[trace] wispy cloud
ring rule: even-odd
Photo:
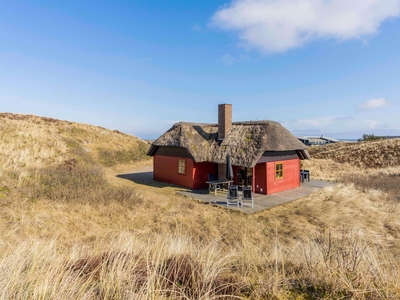
[[[202,32],[202,30],[203,30],[201,26],[197,24],[194,24],[191,28],[193,31],[198,32]]]
[[[356,118],[352,116],[333,116],[331,117],[325,117],[305,119],[299,119],[282,122],[282,126],[283,125],[290,130],[297,133],[306,132],[310,133],[311,132],[319,132],[322,134],[341,131],[343,132],[348,131],[351,127],[351,130],[364,130],[381,129],[389,127],[380,121],[372,119]]]
[[[313,40],[329,38],[340,40],[345,40],[365,37],[372,34],[376,34],[381,23],[391,17],[398,17],[400,13],[400,0],[332,0],[328,1],[324,0],[235,0],[219,9],[211,18],[211,26],[225,30],[237,31],[240,39],[246,46],[268,52],[283,52],[289,49],[299,47]]]
[[[235,61],[234,57],[231,54],[227,53],[225,54],[221,57],[221,61],[225,64],[228,65],[232,65]]]
[[[369,129],[376,129],[378,127],[379,123],[378,121],[374,120],[370,120],[366,121],[368,122]]]
[[[378,98],[374,99],[371,99],[358,105],[358,108],[361,110],[373,110],[378,109],[382,107],[386,106],[390,104],[390,102],[383,98]]]
[[[319,130],[325,128],[331,124],[332,124],[334,117],[320,117],[322,118],[306,119],[296,119],[281,123],[286,127],[290,128],[292,130],[297,129],[295,130],[299,130],[308,129],[306,130],[313,129],[317,129]]]
[[[339,121],[337,122],[348,121],[353,121],[354,119],[354,117],[352,116],[346,116],[342,117],[338,117],[334,118],[333,122],[334,121]]]
[[[237,57],[235,57],[228,53],[223,54],[220,60],[225,64],[228,65],[232,65],[237,62],[241,62],[250,60],[250,57],[249,57],[245,55],[240,55]]]

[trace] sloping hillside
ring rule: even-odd
[[[391,140],[385,140],[362,142],[352,143],[344,142],[332,144],[324,146],[315,146],[309,147],[309,151],[313,159],[331,159],[336,162],[341,163],[348,163],[354,166],[360,167],[375,168],[387,167],[400,165],[400,139],[393,139]]]
[[[361,167],[347,168],[348,163],[339,163],[329,159],[314,159],[306,163],[313,177],[329,175],[333,181],[338,181],[351,170],[358,178],[365,175],[365,182],[355,184],[350,177],[344,182],[316,192],[305,198],[251,215],[246,215],[219,207],[203,204],[175,194],[178,187],[155,182],[140,184],[116,176],[119,170],[129,172],[136,161],[144,158],[148,145],[139,139],[99,127],[31,116],[4,114],[0,117],[1,136],[0,141],[0,212],[0,299],[257,299],[395,299],[400,297],[400,243],[399,205],[392,188],[370,189],[371,176]],[[400,167],[391,167],[389,173],[383,173],[387,168],[373,171],[375,176],[384,176],[396,183],[400,175]],[[151,167],[151,160],[147,160],[146,166]],[[338,172],[332,172],[333,165]]]
[[[146,154],[149,147],[148,143],[134,136],[96,126],[65,121],[31,115],[0,113],[0,164],[3,170],[18,170],[33,167],[44,167],[54,164],[59,164],[72,159],[100,164],[107,167],[119,164],[132,163],[141,160],[147,159]]]

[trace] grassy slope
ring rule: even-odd
[[[315,193],[306,198],[249,216],[187,200],[174,194],[176,188],[161,184],[145,186],[115,177],[116,171],[128,171],[147,164],[137,152],[129,154],[132,149],[144,150],[146,145],[136,138],[93,126],[27,116],[9,115],[1,118],[0,161],[3,165],[0,189],[0,231],[0,247],[4,255],[0,263],[2,270],[13,261],[15,265],[0,284],[15,281],[17,286],[23,284],[29,287],[23,291],[11,285],[0,298],[10,295],[22,298],[31,293],[49,277],[61,272],[46,265],[62,266],[67,261],[73,264],[82,259],[116,251],[135,256],[137,261],[147,264],[147,269],[156,273],[161,271],[153,266],[182,254],[189,255],[201,266],[200,282],[213,282],[208,285],[192,287],[198,298],[209,299],[220,293],[259,298],[268,296],[281,298],[300,297],[369,297],[382,298],[399,294],[400,285],[395,276],[399,270],[397,263],[400,247],[397,242],[400,232],[400,224],[397,218],[400,208],[388,192],[356,188],[354,184],[338,185]],[[78,298],[92,297],[100,287],[104,298],[112,298],[108,293],[116,295],[111,286],[118,287],[117,299],[127,297],[124,293],[135,288],[124,283],[127,275],[132,283],[132,272],[105,272],[100,279],[76,277],[65,289],[45,289],[49,295],[66,295]],[[83,168],[73,169],[74,178],[82,176],[67,193],[62,193],[63,185],[53,180],[49,186],[42,182],[50,176],[38,169],[60,172],[58,166],[66,166],[65,175],[71,173],[70,166],[63,163],[73,158],[77,160],[79,166],[100,165],[105,177],[100,175],[92,185],[83,186],[80,182],[92,176]],[[337,180],[348,171],[344,164],[327,159],[316,159],[305,163],[315,177]],[[144,290],[136,292],[136,298],[163,297],[156,289],[165,288],[162,282],[153,278]],[[22,256],[32,257],[32,270],[45,278],[37,281],[17,268],[25,263]],[[372,170],[352,166],[351,171],[356,174],[366,173],[400,174],[399,168]],[[124,256],[115,267],[125,269],[132,260]],[[190,293],[178,285],[167,289],[177,289],[189,298]],[[49,261],[38,262],[33,259],[47,254]],[[78,191],[81,198],[72,197],[72,189]],[[232,289],[222,289],[228,281]],[[112,280],[121,280],[118,284],[111,285]],[[353,156],[349,152],[341,151],[343,155]],[[114,165],[120,158],[124,164]],[[43,266],[39,271],[34,268],[38,265]]]
[[[327,145],[326,147],[315,146],[309,147],[310,154],[315,159],[331,159],[336,162],[341,163],[348,163],[356,167],[377,168],[381,168],[400,165],[400,155],[399,151],[400,147],[400,139],[392,139],[390,140],[383,140],[366,142],[346,143],[345,142]]]
[[[1,113],[0,118],[0,163],[2,167],[0,171],[0,199],[2,214],[1,231],[10,233],[3,236],[0,246],[10,245],[13,241],[24,240],[30,237],[42,236],[46,238],[59,234],[60,239],[73,241],[78,238],[94,237],[82,223],[91,223],[107,225],[107,219],[99,219],[106,213],[88,201],[90,194],[97,195],[90,190],[97,189],[96,184],[107,187],[109,184],[102,174],[116,173],[112,170],[149,161],[145,154],[150,146],[146,142],[133,136],[95,126],[28,115],[22,115]],[[62,194],[63,182],[51,177],[51,172],[65,178],[63,167],[80,166],[79,171],[72,175],[79,181],[84,182],[91,178],[93,186],[85,186],[76,181],[74,186],[66,184],[65,194],[81,193],[81,202],[72,204],[65,201],[53,201],[51,194]],[[54,189],[50,192],[48,187],[36,188],[40,177],[52,181],[50,186]],[[113,201],[106,202],[99,200],[101,205],[110,206]],[[96,213],[92,214],[88,211],[94,209]],[[96,171],[98,176],[94,176],[92,171]]]
[[[31,167],[41,168],[53,164],[61,163],[69,159],[87,160],[107,167],[139,161],[144,159],[149,146],[146,142],[133,136],[95,126],[29,115],[24,115],[0,113],[0,162],[3,170],[20,170]]]

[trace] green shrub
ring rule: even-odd
[[[375,141],[384,139],[382,137],[378,137],[373,134],[363,134],[362,138],[357,141]]]

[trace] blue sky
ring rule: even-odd
[[[97,125],[126,132],[144,138],[156,138],[178,121],[217,123],[217,104],[230,102],[233,106],[233,121],[259,120],[268,119],[280,122],[295,135],[326,135],[338,138],[359,138],[364,133],[379,135],[400,135],[400,0],[283,0],[189,1],[185,0],[109,1],[0,1],[0,111],[44,116]]]

